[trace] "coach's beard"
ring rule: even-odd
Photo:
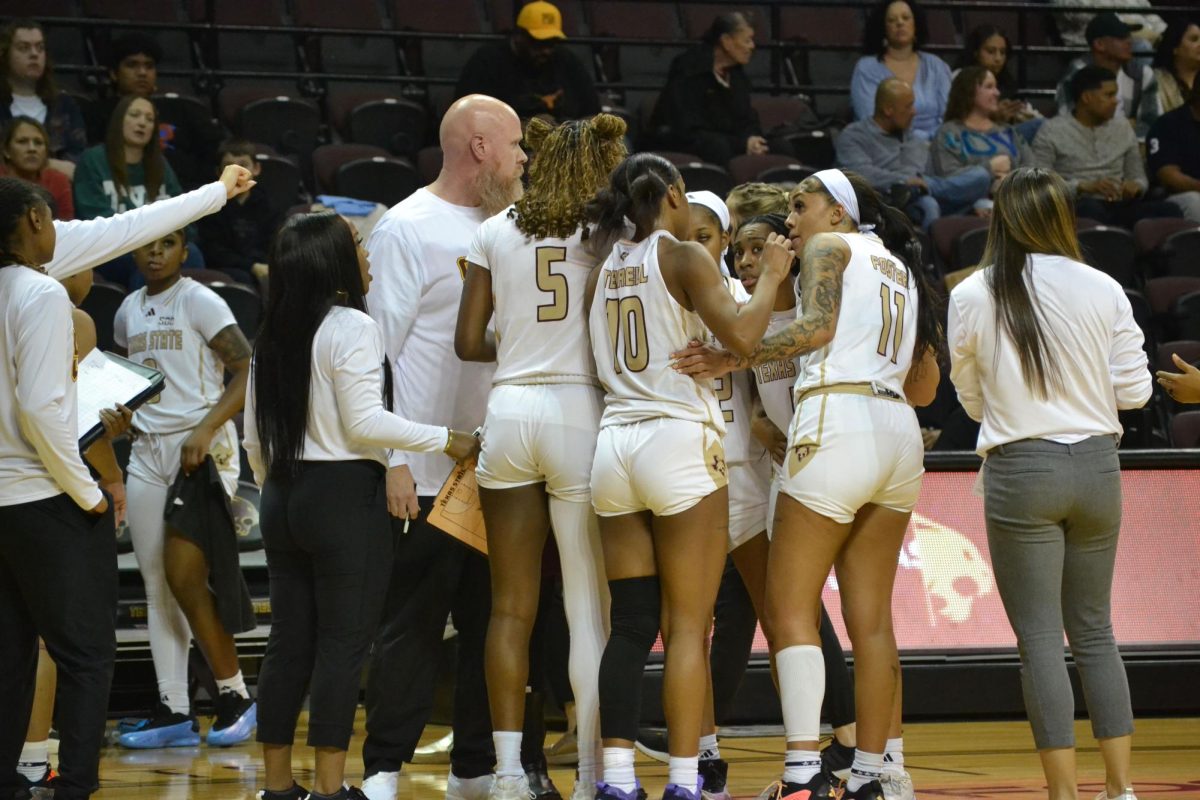
[[[480,204],[482,209],[488,217],[492,216],[502,211],[521,197],[523,193],[523,187],[520,175],[508,181],[501,179],[495,171],[483,171],[478,174],[475,184],[480,198]]]

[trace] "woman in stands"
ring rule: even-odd
[[[71,181],[65,174],[49,166],[48,135],[43,125],[32,117],[19,116],[12,119],[4,129],[2,159],[0,166],[0,176],[9,175],[40,185],[49,192],[53,200],[54,218],[60,220],[74,220],[74,211]]]
[[[179,473],[190,474],[212,457],[227,496],[236,494],[240,462],[233,416],[243,409],[251,348],[225,301],[209,288],[180,274],[186,250],[186,234],[180,229],[135,251],[134,259],[147,285],[124,298],[113,323],[114,340],[134,361],[164,372],[168,388],[136,412],[134,425],[139,434],[133,445],[127,476],[130,535],[146,591],[149,638],[158,684],[159,704],[153,717],[119,736],[121,746],[138,749],[197,745],[200,741],[198,723],[191,713],[188,691],[188,651],[193,634],[210,665],[217,683],[216,718],[206,738],[210,745],[227,746],[249,739],[255,723],[255,708],[247,692],[238,663],[233,633],[223,625],[217,607],[238,597],[215,597],[209,587],[211,542],[164,523],[168,494]],[[223,376],[228,371],[233,377],[226,386]],[[213,529],[206,536],[221,535]]]
[[[1040,115],[1028,102],[1018,98],[1019,86],[1009,67],[1009,54],[1012,50],[1010,41],[1004,30],[993,24],[985,24],[977,27],[965,37],[963,49],[956,66],[952,79],[963,69],[973,66],[983,67],[994,74],[1000,94],[1000,102],[991,119],[1000,124],[1021,125],[1020,129],[1030,142],[1040,124],[1032,122],[1040,119]]]
[[[876,89],[883,80],[894,77],[906,82],[914,91],[916,115],[910,128],[917,138],[931,139],[942,120],[950,85],[950,69],[939,57],[921,49],[928,40],[928,30],[924,11],[916,0],[882,0],[870,11],[864,32],[863,55],[856,64],[851,80],[851,98],[856,119],[869,119],[874,112]]]
[[[1154,71],[1158,86],[1158,95],[1162,114],[1186,104],[1196,78],[1200,73],[1200,22],[1193,18],[1175,20],[1169,25],[1157,44],[1153,60]]]
[[[997,586],[1020,647],[1025,704],[1052,800],[1075,800],[1074,696],[1061,648],[1065,629],[1107,773],[1101,800],[1132,800],[1130,761],[1133,720],[1126,674],[1112,632],[1110,598],[1122,511],[1118,410],[1141,408],[1153,393],[1141,331],[1122,288],[1112,279],[1082,262],[1069,189],[1057,174],[1040,168],[1015,171],[999,186],[982,269],[958,285],[951,294],[948,326],[952,363],[951,377],[966,412],[982,423],[977,449],[986,459],[982,477],[989,548]]]
[[[58,91],[54,80],[52,63],[46,47],[45,32],[39,23],[27,18],[10,21],[0,34],[0,124],[19,116],[27,116],[43,124],[48,134],[47,138],[52,167],[71,178],[78,160],[87,146],[86,126],[82,113],[73,98]]]
[[[482,223],[472,243],[455,338],[455,350],[462,360],[498,362],[482,432],[482,449],[476,473],[487,531],[492,580],[492,598],[485,663],[497,764],[491,796],[500,800],[525,800],[530,793],[521,759],[530,639],[538,609],[542,556],[548,533],[553,530],[562,567],[565,612],[570,631],[569,671],[576,709],[579,761],[575,800],[592,800],[598,775],[599,715],[597,679],[606,633],[607,602],[599,534],[591,506],[590,473],[603,403],[586,329],[584,292],[588,275],[600,258],[584,239],[583,208],[625,156],[623,119],[604,114],[554,127],[538,117],[530,121],[524,139],[535,155],[529,166],[529,188],[515,205]]]
[[[921,484],[923,451],[919,427],[905,394],[907,386],[924,399],[938,378],[934,357],[941,335],[920,265],[920,243],[904,215],[889,206],[858,176],[827,169],[805,180],[793,192],[788,226],[794,243],[803,247],[801,313],[793,322],[758,345],[748,357],[690,348],[677,354],[676,369],[704,377],[807,354],[796,384],[796,410],[791,421],[768,566],[766,606],[773,639],[788,746],[778,797],[832,797],[817,748],[825,671],[819,636],[821,592],[831,567],[837,567],[844,616],[856,653],[857,749],[844,798],[883,798],[884,752],[898,745],[899,663],[891,622],[891,595],[901,544]],[[912,797],[911,783],[888,794]]]
[[[666,797],[699,799],[698,744],[705,699],[705,644],[726,552],[729,504],[723,446],[724,419],[711,383],[699,384],[670,370],[670,354],[710,332],[739,352],[747,352],[765,331],[776,286],[785,276],[792,257],[786,242],[773,242],[760,286],[747,304],[737,306],[711,256],[695,243],[685,242],[691,219],[681,176],[669,162],[652,153],[629,156],[611,175],[610,184],[588,205],[587,216],[602,241],[616,241],[607,260],[593,272],[589,325],[598,374],[607,394],[591,477],[592,500],[599,517],[611,598],[611,631],[600,668],[601,727],[604,744],[604,779],[597,796],[614,800],[635,797],[639,790],[633,768],[643,668],[662,621],[666,650],[664,696],[670,758]]]
[[[408,421],[386,410],[393,392],[379,328],[364,311],[370,278],[367,254],[348,222],[331,211],[293,216],[278,233],[270,255],[272,277],[263,326],[256,342],[246,406],[245,448],[262,494],[261,526],[270,574],[272,625],[258,685],[259,715],[258,739],[263,745],[266,788],[258,795],[265,800],[345,800],[365,797],[359,789],[343,787],[345,761],[354,721],[363,664],[382,611],[393,548],[384,484],[388,448],[445,453],[460,461],[474,456],[479,446],[472,434]],[[308,744],[316,749],[313,793],[298,787],[293,780],[292,749],[296,723],[307,693],[309,698]]]

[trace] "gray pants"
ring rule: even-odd
[[[1095,737],[1102,739],[1130,735],[1134,729],[1127,677],[1113,636],[1110,611],[1111,589],[1122,507],[1119,463],[1113,436],[1098,436],[1070,446],[1042,440],[1024,440],[991,449],[984,466],[985,510],[989,547],[999,593],[1017,638],[1021,661],[1024,700],[1038,750],[1074,746],[1074,699],[1064,658],[1063,634],[1065,630],[1080,677]]]

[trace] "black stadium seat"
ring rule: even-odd
[[[727,171],[716,165],[705,163],[690,163],[678,167],[687,191],[697,191],[706,190],[711,191],[721,197],[725,197],[735,184]]]
[[[344,163],[338,168],[335,178],[335,191],[340,195],[381,203],[389,207],[403,200],[423,185],[422,178],[410,162],[389,156],[374,156],[369,158],[357,159]]]
[[[208,286],[226,301],[234,315],[236,322],[243,333],[251,343],[255,340],[260,324],[262,313],[262,306],[259,294],[255,289],[231,281],[227,283],[213,283]]]
[[[97,347],[102,350],[112,350],[117,346],[113,337],[114,320],[117,312],[126,295],[126,290],[121,286],[97,278],[90,292],[80,306],[95,322],[97,334]]]
[[[1098,226],[1091,229],[1079,231],[1078,238],[1086,263],[1107,274],[1126,288],[1139,288],[1143,281],[1136,264],[1136,245],[1132,233],[1122,228],[1103,226]]]

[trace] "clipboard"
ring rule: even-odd
[[[120,403],[134,411],[162,392],[166,379],[162,372],[139,364],[112,353],[96,349],[90,352],[78,365],[77,388],[77,415],[80,449],[85,450],[105,433],[99,417],[100,409],[111,408]]]
[[[456,466],[447,478],[434,501],[433,507],[427,518],[428,522],[486,557],[488,553],[487,540],[482,510],[479,499],[475,473],[476,463],[473,459]]]

